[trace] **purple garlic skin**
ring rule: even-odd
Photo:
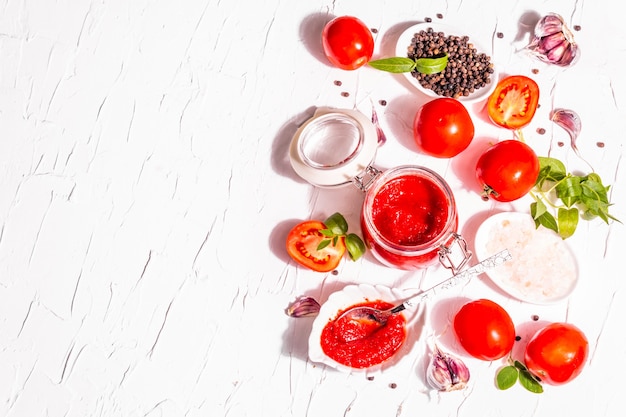
[[[561,16],[555,13],[550,13],[539,20],[535,27],[534,33],[534,37],[530,43],[526,48],[532,55],[541,61],[546,63],[564,67],[572,65],[576,62],[579,56],[579,52],[578,45],[575,43],[573,34],[567,26]]]
[[[442,351],[437,347],[435,347],[429,364],[427,368],[427,381],[432,387],[440,391],[447,392],[463,389],[469,380],[470,376],[469,370],[463,361],[459,358],[453,356]]]
[[[319,303],[313,298],[308,296],[301,296],[293,303],[287,308],[286,313],[288,316],[296,318],[305,317],[310,317],[317,316],[319,312],[321,307]]]

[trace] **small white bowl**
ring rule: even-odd
[[[472,39],[471,35],[465,33],[461,33],[452,27],[442,24],[432,22],[428,23],[419,23],[408,28],[399,36],[396,47],[396,56],[401,57],[406,57],[408,48],[411,44],[415,34],[421,31],[431,28],[436,32],[442,32],[446,35],[461,36],[469,36],[469,40],[480,53],[485,53],[491,57],[491,61],[493,64],[493,58],[481,44]],[[499,76],[495,65],[494,70],[490,77],[490,83],[484,87],[477,90],[467,96],[462,96],[457,98],[460,102],[469,104],[485,100],[489,97],[494,90],[499,80]],[[437,98],[442,97],[430,89],[424,88],[416,78],[409,72],[403,74],[409,81],[412,85],[427,96]]]
[[[501,212],[486,219],[478,228],[475,239],[475,252],[479,259],[483,259],[502,249],[509,249],[513,259],[497,268],[486,272],[490,279],[501,289],[517,299],[534,304],[552,304],[566,299],[575,288],[578,280],[578,270],[575,256],[565,241],[553,231],[542,227],[537,228],[530,214],[517,212]]]
[[[403,314],[406,320],[406,338],[403,344],[397,352],[382,363],[365,368],[354,368],[337,362],[325,354],[321,346],[321,337],[322,331],[326,324],[337,317],[338,312],[358,303],[380,300],[395,304],[399,304],[419,290],[408,292],[379,285],[359,284],[357,285],[348,285],[341,290],[331,294],[326,302],[321,305],[320,312],[313,322],[312,329],[309,339],[309,357],[311,361],[324,364],[343,372],[352,373],[378,373],[396,364],[411,351],[413,347],[422,334],[425,321],[425,309],[423,303],[412,308],[408,308],[399,314]]]

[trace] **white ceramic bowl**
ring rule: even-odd
[[[351,373],[378,373],[396,364],[411,351],[413,347],[422,334],[425,322],[425,309],[423,303],[412,308],[408,308],[399,314],[404,314],[406,321],[406,338],[403,344],[397,352],[382,363],[366,368],[353,368],[337,362],[324,353],[321,346],[321,338],[322,330],[329,321],[337,317],[338,312],[358,303],[369,301],[381,300],[394,304],[399,304],[407,298],[417,292],[417,290],[407,292],[379,285],[361,284],[357,285],[348,285],[341,290],[331,294],[326,302],[321,305],[320,312],[313,322],[312,329],[309,339],[309,357],[311,361],[324,364],[341,371]]]
[[[552,231],[543,227],[536,228],[530,214],[517,212],[501,212],[486,219],[478,228],[475,239],[475,252],[479,259],[483,259],[502,249],[509,249],[513,259],[497,268],[485,272],[500,289],[517,299],[534,304],[552,304],[563,300],[569,296],[575,288],[578,280],[578,270],[575,256],[565,241]]]
[[[469,36],[469,42],[472,43],[479,53],[485,53],[490,56],[486,48],[474,40],[470,34],[460,32],[452,27],[434,22],[428,23],[419,23],[408,28],[399,36],[396,47],[396,56],[403,57],[407,57],[407,51],[412,42],[414,35],[422,30],[426,30],[430,28],[437,32],[442,32],[446,35],[463,36]],[[458,97],[458,100],[464,103],[473,103],[482,101],[487,99],[494,90],[499,79],[497,69],[494,65],[494,72],[490,77],[490,83],[467,96]],[[442,97],[430,89],[424,88],[416,78],[409,72],[403,74],[413,86],[426,95],[435,98]]]

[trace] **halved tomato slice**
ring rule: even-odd
[[[344,237],[340,236],[331,240],[328,244],[319,249],[321,242],[330,238],[324,236],[320,231],[328,228],[323,222],[314,220],[309,220],[296,225],[289,233],[286,242],[286,247],[289,254],[296,262],[313,270],[320,272],[329,272],[336,268],[343,257],[346,249]]]
[[[528,77],[521,75],[513,75],[505,78],[499,81],[494,91],[490,96],[487,104],[489,116],[494,123],[502,127],[513,130],[521,128],[529,124],[535,113],[538,105],[539,97],[539,88],[535,81]]]

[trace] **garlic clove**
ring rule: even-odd
[[[377,113],[373,103],[372,101],[372,122],[375,128],[377,133],[378,143],[379,146],[383,145],[386,141],[387,139],[385,134],[380,125]]]
[[[563,18],[559,15],[555,13],[549,13],[541,18],[536,25],[534,32],[536,37],[542,37],[556,33],[561,32],[563,27],[565,24]]]
[[[574,43],[569,43],[568,47],[563,53],[557,65],[564,66],[568,66],[574,64],[578,57],[578,45]]]
[[[301,296],[294,302],[288,307],[286,311],[287,315],[295,318],[306,317],[310,317],[318,315],[321,307],[319,303],[313,298],[308,296]]]
[[[448,392],[463,389],[469,380],[470,376],[469,370],[465,364],[461,359],[442,351],[436,345],[431,355],[431,360],[427,368],[427,381],[432,387],[440,391]]]
[[[548,51],[552,50],[557,47],[562,46],[566,40],[565,34],[561,31],[547,35],[541,38],[541,47],[544,51]]]
[[[551,114],[551,120],[566,131],[570,137],[570,142],[572,150],[588,165],[592,172],[594,172],[594,168],[582,155],[577,146],[577,140],[582,128],[581,120],[578,114],[572,110],[560,108],[557,108]]]
[[[581,120],[578,114],[572,110],[559,108],[554,110],[551,116],[551,120],[566,131],[570,137],[572,145],[575,149],[576,140],[578,137],[582,128]]]

